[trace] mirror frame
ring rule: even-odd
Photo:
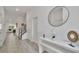
[[[52,9],[50,11],[48,15],[48,21],[51,26],[56,27],[62,26],[62,25],[66,23],[68,19],[70,14],[68,8],[67,8],[64,6],[57,6]],[[66,9],[68,13],[68,15],[65,21],[59,25],[54,25],[50,23],[49,18],[50,14],[57,8],[59,7],[62,7]]]

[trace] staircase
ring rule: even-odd
[[[19,33],[18,38],[21,39],[22,39],[22,35],[23,35],[27,32],[26,27],[26,25],[24,25],[24,27],[19,28]]]

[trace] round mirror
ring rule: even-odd
[[[66,20],[67,21],[69,16],[69,12],[67,8],[63,6],[58,6],[54,8],[49,12],[48,19],[49,24],[55,27],[57,27],[63,25],[65,22],[66,24]]]

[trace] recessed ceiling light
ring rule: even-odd
[[[16,11],[20,11],[20,9],[16,8]]]

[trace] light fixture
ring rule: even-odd
[[[20,11],[20,9],[16,8],[16,11]]]

